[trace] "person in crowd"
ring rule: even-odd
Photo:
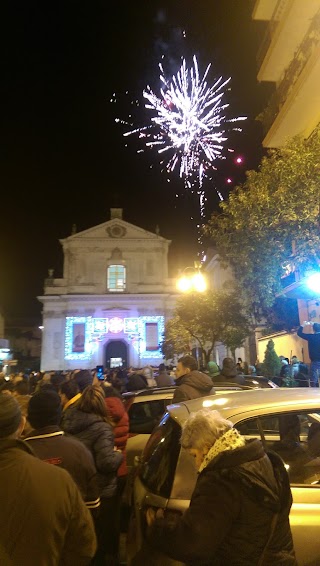
[[[297,329],[297,335],[308,342],[309,357],[311,361],[310,368],[310,387],[319,387],[320,367],[320,323],[315,323],[305,322]],[[304,326],[311,325],[312,327],[313,333],[307,333],[303,332]]]
[[[17,382],[14,388],[13,393],[16,399],[20,406],[22,414],[26,419],[25,423],[25,427],[21,434],[21,438],[24,438],[31,430],[31,426],[27,417],[28,406],[31,396],[29,393],[29,385],[28,380],[24,379]]]
[[[297,374],[299,370],[299,363],[300,363],[297,357],[298,356],[293,355],[291,358],[291,363],[290,361],[291,369],[291,377],[295,379]]]
[[[80,393],[82,393],[85,388],[89,385],[92,385],[93,381],[93,375],[90,370],[86,369],[81,369],[76,372],[75,371],[74,378],[75,380],[78,385]]]
[[[116,540],[119,545],[121,526],[121,519],[125,511],[128,515],[128,509],[124,509],[124,505],[122,505],[122,498],[126,485],[128,476],[128,472],[126,456],[126,447],[129,436],[129,417],[121,396],[117,390],[106,382],[101,384],[101,385],[109,419],[113,425],[114,439],[115,447],[123,453],[123,460],[117,471],[117,492],[118,500],[116,504],[116,508],[117,514],[114,519],[116,532]]]
[[[173,403],[177,403],[183,401],[200,397],[214,393],[212,379],[206,374],[197,370],[197,360],[191,355],[185,355],[178,360],[175,376],[175,380],[176,388],[173,397]]]
[[[297,383],[298,387],[308,387],[310,386],[310,382],[309,371],[308,365],[300,362],[298,371],[295,376],[295,380]]]
[[[165,387],[169,386],[174,385],[174,380],[169,374],[166,369],[166,367],[164,363],[160,363],[159,368],[158,375],[156,375],[155,379],[157,387]]]
[[[123,454],[121,450],[116,449],[112,422],[110,422],[103,392],[100,385],[89,385],[84,390],[72,413],[71,417],[61,425],[64,431],[81,440],[91,452],[95,462],[100,493],[101,504],[98,518],[95,522],[98,544],[97,552],[93,562],[94,566],[116,566],[118,559],[118,551],[117,528],[114,518],[118,515],[117,471],[123,460]]]
[[[233,358],[227,357],[223,359],[222,368],[219,376],[214,377],[214,383],[223,382],[245,384],[245,379],[243,374],[238,372],[236,364]]]
[[[291,375],[291,368],[290,363],[288,358],[284,356],[279,356],[279,357],[281,361],[281,367],[279,375],[280,379],[280,386],[281,384],[282,386],[286,379],[290,379]]]
[[[207,366],[208,370],[208,374],[213,381],[215,377],[220,375],[220,369],[218,365],[215,361],[209,361]]]
[[[253,377],[256,376],[257,372],[256,367],[254,365],[250,365],[249,363],[248,368],[248,375],[253,376]]]
[[[29,393],[32,394],[36,389],[38,382],[42,380],[43,374],[43,373],[39,371],[37,372],[31,372],[29,375]]]
[[[136,371],[135,372],[129,373],[127,381],[127,391],[136,391],[147,388],[148,387],[148,383],[146,378],[140,372]]]
[[[97,511],[100,506],[99,488],[97,482],[97,472],[92,454],[84,444],[77,439],[69,435],[65,435],[59,425],[61,418],[61,404],[59,395],[54,391],[43,389],[32,396],[28,405],[28,420],[32,428],[32,430],[24,439],[38,457],[47,462],[56,465],[65,469],[69,472],[78,486],[88,509],[91,510],[93,517],[97,516]]]
[[[19,438],[24,426],[25,417],[21,413],[20,407],[14,396],[0,393],[0,481],[2,485],[0,511],[0,564],[4,566],[33,566],[38,565],[59,566],[89,565],[96,550],[96,536],[92,518],[81,496],[79,489],[67,471],[42,461],[36,457],[27,443]]]
[[[157,385],[154,375],[153,369],[150,365],[146,365],[148,366],[143,367],[140,372],[143,378],[144,377],[145,378],[147,383],[147,387],[156,387]]]
[[[59,393],[60,387],[60,385],[66,381],[66,375],[63,373],[54,372],[52,376],[50,381],[54,390],[58,393]]]
[[[147,538],[149,546],[162,552],[174,559],[193,566],[214,564],[224,566],[279,564],[283,566],[297,566],[289,520],[289,514],[292,503],[292,498],[288,476],[281,458],[275,453],[266,454],[260,441],[256,439],[246,441],[238,432],[230,421],[224,419],[218,411],[204,409],[190,415],[182,429],[181,444],[194,460],[198,473],[198,477],[189,507],[182,516],[166,518],[164,511],[148,507],[146,515],[148,525]]]
[[[59,394],[61,402],[62,408],[62,413],[60,425],[63,430],[66,422],[67,424],[72,418],[73,413],[76,409],[77,404],[81,397],[81,393],[78,384],[74,378],[71,379],[62,383],[59,388]]]

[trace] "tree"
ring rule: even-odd
[[[179,317],[175,316],[173,318],[168,320],[165,326],[164,338],[161,345],[161,349],[162,353],[167,360],[173,359],[175,355],[191,353],[191,348],[192,336],[181,323]]]
[[[250,334],[251,330],[249,321],[243,310],[243,306],[236,291],[228,290],[221,292],[209,290],[203,293],[190,293],[182,296],[178,299],[173,318],[166,324],[164,340],[162,348],[163,353],[168,352],[178,354],[183,354],[192,349],[192,344],[200,346],[207,365],[216,342],[223,342],[233,350],[241,346],[245,338]]]
[[[318,131],[310,140],[306,141],[297,136],[280,149],[270,150],[263,159],[258,171],[248,171],[246,182],[232,192],[228,200],[220,203],[221,212],[213,214],[209,222],[204,228],[204,235],[211,238],[223,264],[231,266],[241,289],[246,291],[246,301],[254,317],[259,320],[273,304],[276,296],[281,290],[281,278],[284,274],[284,268],[288,266],[302,270],[317,269],[319,264],[320,235],[319,231],[320,193],[320,134]]]
[[[262,371],[264,376],[271,377],[279,376],[281,368],[281,361],[275,350],[274,346],[274,342],[271,338],[267,344],[264,360],[262,364]]]

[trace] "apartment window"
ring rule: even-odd
[[[122,292],[125,290],[126,278],[126,268],[122,265],[110,265],[108,268],[107,282],[108,292]]]

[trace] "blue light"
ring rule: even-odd
[[[320,295],[320,272],[317,272],[308,277],[307,281],[307,285],[309,289]]]

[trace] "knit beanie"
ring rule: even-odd
[[[57,425],[60,423],[61,415],[61,401],[59,395],[55,391],[46,389],[47,390],[41,390],[33,395],[29,401],[28,408],[28,420],[32,427],[36,429],[52,425]]]
[[[83,369],[75,373],[74,378],[78,385],[80,392],[82,393],[87,386],[92,385],[93,381],[93,376],[91,372],[89,370]]]
[[[220,369],[216,362],[212,361],[209,361],[208,364],[208,369],[210,377],[214,377],[218,375],[220,375]]]
[[[16,400],[11,394],[7,393],[0,393],[0,438],[5,438],[16,432],[19,426],[21,419],[21,411],[20,406]]]

